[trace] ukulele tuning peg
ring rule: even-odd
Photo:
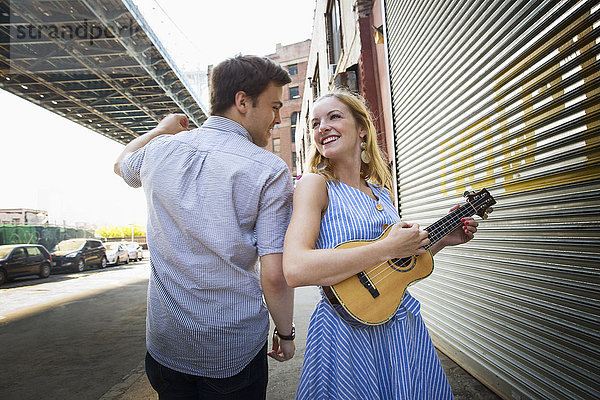
[[[489,213],[493,212],[494,209],[491,207],[490,206],[487,210],[487,213]]]
[[[483,214],[482,219],[486,220],[488,217],[488,213],[487,212]]]
[[[475,192],[471,191],[466,190],[463,194],[463,197],[466,197],[474,193]]]

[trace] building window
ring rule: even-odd
[[[304,137],[301,140],[301,145],[299,150],[300,152],[300,173],[302,173],[304,166],[306,161],[305,156],[306,151]]]
[[[319,65],[318,60],[317,62],[313,76],[309,83],[312,89],[313,99],[314,100],[315,100],[319,97],[320,93],[320,82],[319,69]]]
[[[308,105],[306,113],[307,112],[305,119],[305,128],[308,133],[306,136],[307,140],[307,144],[306,149],[310,148],[311,144],[311,141],[313,130],[310,124],[309,117],[310,119],[310,112],[311,114],[310,105],[309,107]],[[304,149],[304,144],[303,147]]]
[[[359,83],[357,78],[358,74],[358,66],[359,65],[355,64],[347,68],[346,67],[346,71],[342,72],[335,76],[334,81],[334,87],[344,87],[350,90],[355,92],[359,92]]]
[[[337,64],[341,57],[343,48],[342,41],[341,19],[340,4],[340,0],[331,0],[328,9],[326,16],[329,52],[330,60],[330,64]]]
[[[275,154],[279,154],[280,152],[280,138],[274,138],[272,139],[273,147],[273,151]]]
[[[295,87],[290,87],[289,90],[290,95],[290,99],[296,99],[300,97],[299,91],[299,87],[297,86],[293,86]]]
[[[295,135],[297,122],[298,112],[293,112],[290,117],[290,124],[291,142],[294,143],[295,143]]]
[[[298,74],[298,68],[297,64],[293,64],[288,66],[288,72],[290,76],[293,76]]]
[[[296,162],[297,164],[296,157],[296,152],[292,152],[292,170],[295,170],[296,168]]]

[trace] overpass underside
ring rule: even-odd
[[[0,0],[0,87],[120,143],[125,144],[148,131],[165,115],[171,112],[182,112],[188,115],[192,125],[198,126],[206,119],[206,115],[193,94],[182,81],[181,74],[166,53],[134,5],[128,0]]]

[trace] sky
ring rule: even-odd
[[[113,163],[124,146],[10,93],[0,89],[0,208],[24,208],[48,211],[50,224],[71,226],[87,224],[96,226],[133,224],[145,226],[147,210],[143,190],[130,188],[112,171]],[[312,33],[314,0],[220,0],[216,2],[181,0],[133,0],[180,69],[185,70],[199,69],[205,71],[207,66],[239,53],[261,55],[274,54],[277,42],[286,45],[309,39]]]

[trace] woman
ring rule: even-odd
[[[286,235],[284,247],[284,273],[289,285],[294,287],[310,285],[329,286],[340,282],[370,267],[392,259],[424,254],[429,241],[427,234],[416,224],[401,222],[390,196],[391,176],[376,143],[376,132],[368,110],[361,98],[347,91],[338,90],[320,97],[314,104],[311,123],[315,149],[310,158],[310,171],[297,184],[294,195],[292,219]],[[297,399],[452,399],[453,395],[420,314],[420,303],[406,292],[397,313],[387,323],[372,326],[354,327],[343,321],[324,297],[318,304],[311,318]],[[428,249],[434,254],[445,246],[461,244],[470,240],[477,229],[477,223],[471,218],[464,218],[463,225]],[[371,240],[380,236],[385,227],[394,224],[385,238],[359,247],[334,249],[338,244],[351,240]]]

